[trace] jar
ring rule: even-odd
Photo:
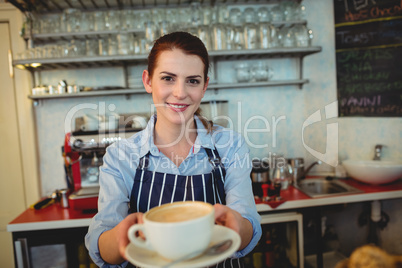
[[[249,82],[250,80],[250,69],[248,64],[246,63],[239,63],[235,65],[236,74],[236,78],[238,82]]]
[[[268,66],[265,62],[261,61],[257,61],[252,67],[251,71],[253,80],[258,82],[263,81],[267,81],[272,78],[273,74],[273,73],[272,69],[268,67]]]

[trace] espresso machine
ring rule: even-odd
[[[99,190],[99,168],[103,163],[103,157],[108,146],[114,142],[123,138],[133,135],[135,130],[135,129],[122,131],[120,130],[103,132],[95,131],[78,131],[65,134],[64,146],[62,148],[65,166],[68,188],[70,189],[69,202],[69,206],[74,209],[84,211],[96,210],[97,206]]]

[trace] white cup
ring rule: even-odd
[[[114,130],[118,128],[118,119],[116,119],[114,120],[100,121],[99,124],[99,130]]]
[[[81,125],[81,130],[86,131],[97,131],[99,128],[99,117],[98,117],[94,115],[89,114],[83,116],[84,123],[85,124]]]
[[[147,125],[147,119],[143,116],[135,115],[132,120],[132,124],[131,127],[135,129],[144,129]]]
[[[210,242],[214,225],[214,208],[211,204],[198,201],[186,201],[166,204],[159,207],[155,207],[145,213],[143,217],[144,223],[131,226],[128,232],[128,236],[131,242],[136,246],[156,252],[163,257],[170,260],[176,260],[190,255],[197,252],[202,253],[208,246]],[[137,231],[142,231],[146,239],[145,241],[136,235]]]

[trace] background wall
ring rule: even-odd
[[[336,86],[334,26],[332,0],[315,1],[311,0],[304,0],[308,25],[314,32],[313,45],[322,46],[322,52],[305,57],[304,62],[304,76],[311,81],[300,90],[293,86],[257,88],[231,89],[207,92],[205,100],[228,100],[229,106],[228,114],[236,124],[233,128],[244,134],[244,127],[248,120],[254,116],[261,116],[266,119],[271,128],[270,132],[249,134],[248,138],[252,157],[265,157],[272,153],[282,154],[286,157],[304,157],[307,164],[317,160],[303,147],[302,134],[302,125],[310,115],[320,109],[323,119],[325,107],[337,100]],[[66,187],[61,152],[65,132],[64,121],[70,110],[78,104],[91,103],[102,105],[114,104],[118,113],[137,113],[148,112],[151,99],[146,93],[138,95],[131,95],[128,99],[124,96],[68,99],[42,100],[35,110],[40,158],[40,173],[43,197],[56,189]],[[315,150],[325,154],[327,137],[326,124],[337,123],[339,131],[338,136],[331,132],[339,142],[339,161],[349,158],[368,159],[373,157],[375,144],[385,144],[383,159],[401,159],[402,118],[331,118],[309,126],[305,131],[305,143]],[[55,85],[62,79],[82,85],[91,86],[123,85],[122,71],[118,68],[102,68],[88,70],[43,72],[41,76],[42,83]],[[383,245],[390,251],[402,253],[402,231],[395,226],[401,223],[401,218],[395,217],[402,200],[389,200],[384,208],[391,217],[390,225],[382,232],[382,236],[396,242]],[[267,60],[274,71],[274,78],[295,77],[295,64],[293,60],[274,60]],[[223,81],[234,81],[233,62],[229,61],[218,64],[218,76]],[[336,218],[337,223],[346,223],[358,215],[362,207],[353,205],[342,214],[342,219]],[[325,164],[313,168],[315,172],[333,172],[334,167]],[[348,253],[355,246],[365,241],[362,235],[351,242],[350,247],[344,250]],[[266,128],[262,120],[255,120],[250,123],[251,128]],[[140,76],[142,68],[138,66],[130,70],[131,76]],[[347,231],[364,231],[353,224]],[[278,121],[276,131],[272,130],[275,120],[285,118]],[[74,114],[81,117],[86,111],[82,110]],[[255,148],[265,144],[265,148]]]

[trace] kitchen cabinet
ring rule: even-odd
[[[292,85],[300,88],[310,80],[303,77],[303,58],[308,55],[320,52],[322,47],[316,46],[307,46],[303,47],[277,47],[262,49],[218,50],[209,50],[212,66],[214,82],[210,83],[209,88],[217,90],[225,89],[259,87],[271,87]],[[29,98],[35,100],[54,98],[60,98],[83,97],[105,95],[121,95],[144,94],[145,90],[142,85],[131,86],[128,80],[128,67],[139,64],[146,64],[147,55],[143,54],[103,56],[87,56],[56,58],[41,58],[17,59],[12,62],[14,66],[27,69],[32,73],[33,81],[33,87],[37,86],[34,74],[43,71],[59,69],[69,69],[103,67],[121,67],[124,75],[124,89],[90,92],[80,92],[69,94],[58,94],[30,95]],[[274,58],[284,58],[294,60],[297,69],[295,77],[289,79],[273,80],[254,82],[222,82],[217,75],[217,64],[224,61],[242,61],[260,59],[271,59]],[[40,18],[49,14],[60,14],[66,8],[74,8],[79,9],[83,12],[88,11],[118,9],[122,10],[126,8],[137,9],[149,9],[157,7],[167,8],[174,7],[188,7],[191,1],[152,1],[148,0],[124,2],[120,1],[79,1],[75,2],[67,1],[63,2],[43,1],[34,4],[29,0],[18,1],[12,0],[10,2],[23,11],[27,11]],[[60,41],[98,39],[107,36],[125,33],[137,35],[144,35],[145,29],[135,29],[131,30],[111,30],[55,33],[25,33],[24,37],[31,46],[47,44]],[[259,1],[249,1],[243,0],[232,3],[225,3],[230,7],[238,5],[252,5],[261,6],[269,4],[277,4],[277,1],[267,1],[263,3]],[[271,22],[278,29],[285,26],[300,25],[307,25],[307,20],[292,20]],[[202,1],[202,6],[210,6],[222,3],[212,1]]]
[[[249,253],[244,259],[246,267],[262,268],[277,267],[295,267],[304,268],[303,235],[303,215],[296,212],[286,212],[282,213],[261,214],[262,237],[252,252]]]

